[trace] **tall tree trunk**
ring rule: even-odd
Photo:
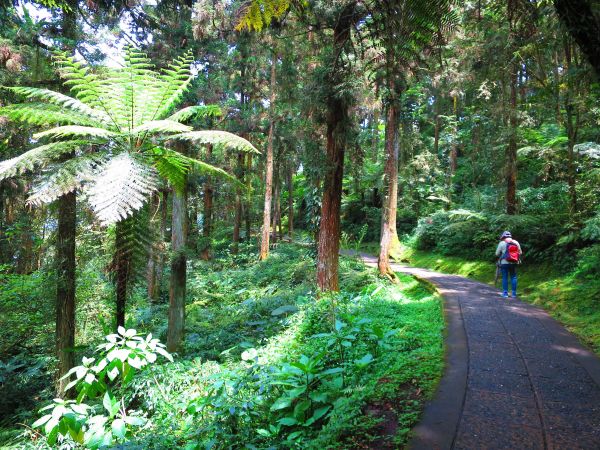
[[[60,378],[74,366],[75,324],[75,247],[76,221],[76,194],[74,192],[61,196],[58,200],[58,223],[56,247],[56,273],[57,277],[56,306],[56,352],[58,360],[58,368],[56,389],[59,395],[63,397],[66,393],[65,388],[70,380]]]
[[[288,198],[288,232],[290,240],[294,239],[293,238],[294,224],[294,207],[293,186],[293,182],[294,168],[292,164],[290,164],[287,174]]]
[[[385,179],[384,183],[387,191],[384,201],[382,219],[380,250],[378,262],[378,267],[380,274],[387,276],[392,280],[396,281],[396,277],[390,266],[389,256],[398,257],[399,253],[400,243],[396,229],[398,182],[398,104],[395,99],[389,102],[387,113],[385,135],[385,145],[386,157],[384,173]]]
[[[276,77],[276,67],[278,55],[274,54],[271,67],[270,82],[270,121],[267,148],[267,154],[265,182],[265,190],[261,244],[259,259],[263,260],[267,258],[269,253],[270,229],[271,219],[272,188],[273,176],[273,144],[275,121],[275,99]]]
[[[169,352],[175,352],[180,351],[184,333],[186,290],[186,258],[185,249],[188,231],[187,196],[187,188],[184,188],[183,192],[174,192],[172,206],[172,232],[171,249],[173,256],[171,263],[171,272],[169,297],[170,301],[169,307],[167,341],[167,348]]]
[[[76,268],[75,250],[76,228],[76,192],[71,192],[58,198],[58,214],[56,256],[57,296],[56,301],[56,351],[58,362],[57,382],[56,387],[58,395],[62,397],[66,395],[65,388],[70,380],[60,378],[74,366],[74,356],[73,349],[75,342],[75,316]],[[67,3],[70,8],[63,9],[63,15],[62,25],[63,37],[67,39],[66,47],[71,50],[75,47],[77,36],[76,18],[77,4],[76,0],[68,0]],[[74,157],[73,153],[67,157]]]
[[[339,290],[339,280],[338,276],[339,264],[340,232],[341,228],[340,217],[346,130],[345,125],[348,118],[348,105],[344,99],[332,95],[327,102],[326,129],[326,168],[323,187],[317,256],[317,287],[322,292]],[[352,2],[345,7],[341,13],[333,31],[333,54],[339,56],[350,37],[350,29],[355,17],[354,10],[356,3]],[[332,72],[328,76],[328,84],[332,90],[342,82],[343,75],[335,72],[336,68],[331,68]]]

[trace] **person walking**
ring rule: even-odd
[[[520,263],[520,259],[522,252],[519,242],[513,239],[510,231],[504,231],[500,237],[500,241],[497,247],[495,254],[499,259],[498,263],[502,274],[502,286],[503,290],[502,297],[506,298],[509,297],[508,290],[508,280],[510,275],[512,295],[510,296],[516,298],[517,292],[517,275],[516,266]]]

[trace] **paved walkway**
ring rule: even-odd
[[[423,420],[415,429],[410,448],[432,450],[527,449],[600,450],[600,360],[581,345],[573,335],[541,309],[517,300],[500,298],[498,289],[465,278],[399,265],[392,265],[395,271],[413,275],[433,284],[444,298],[447,327],[446,371],[434,399],[426,406]],[[376,258],[363,254],[363,258],[369,265],[376,264]]]

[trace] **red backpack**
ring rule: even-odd
[[[520,261],[519,248],[519,247],[515,242],[511,241],[510,242],[506,242],[507,245],[506,250],[503,256],[503,259],[510,263],[517,263]]]

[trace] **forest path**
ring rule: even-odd
[[[600,359],[580,344],[576,338],[542,309],[518,300],[501,298],[499,291],[488,285],[464,278],[397,264],[392,264],[394,271],[412,275],[434,285],[443,298],[447,325],[446,348],[446,369],[434,398],[426,407],[422,420],[414,429],[414,436],[410,449],[527,449],[600,450]],[[366,264],[377,267],[377,257],[360,254]]]

